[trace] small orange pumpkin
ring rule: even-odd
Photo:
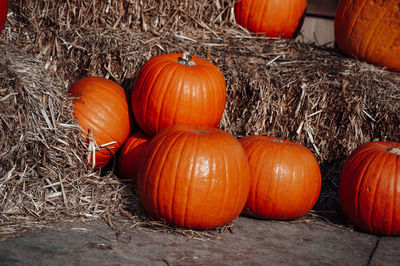
[[[336,43],[341,51],[346,54],[370,63],[387,68],[393,71],[400,72],[400,0],[341,0],[338,5],[335,17],[335,22],[334,27]]]
[[[339,186],[339,196],[341,207],[348,218],[360,228],[368,232],[379,235],[400,235],[400,143],[394,142],[369,142],[361,145],[351,153],[345,162],[341,171],[341,176]]]
[[[163,128],[175,124],[179,124],[202,125],[211,127],[215,127],[219,124],[225,107],[226,93],[226,89],[224,77],[219,69],[211,63],[203,59],[195,57],[191,57],[187,52],[183,54],[166,54],[157,56],[150,59],[140,70],[135,80],[132,91],[132,109],[136,120],[139,126],[147,135],[152,136]]]
[[[92,134],[97,147],[93,146],[95,153],[92,153],[89,160],[93,168],[100,168],[104,167],[119,148],[123,145],[129,134],[130,130],[128,106],[125,94],[123,88],[113,81],[100,77],[85,77],[76,82],[70,89],[70,94],[73,98],[74,108],[74,116],[77,118],[85,136],[88,137]]]
[[[8,8],[7,3],[8,5],[7,0],[0,0],[0,32],[3,29],[6,21],[7,15],[7,10]]]
[[[129,179],[136,183],[136,179],[138,170],[141,160],[144,156],[145,149],[150,138],[141,131],[137,131],[130,136],[126,141],[121,149],[118,160],[118,169],[119,177],[123,179]]]
[[[274,37],[291,38],[302,26],[307,3],[306,0],[240,0],[234,4],[234,10],[237,23],[250,31],[259,35],[262,35],[270,37]]]
[[[248,156],[251,175],[250,191],[243,212],[245,214],[256,218],[284,220],[293,219],[301,217],[308,213],[316,203],[320,193],[321,187],[321,175],[319,166],[317,160],[310,150],[303,146],[292,142],[272,137],[260,136],[247,136],[240,140]]]
[[[198,229],[209,229],[224,225],[235,219],[242,210],[248,194],[250,182],[250,173],[246,154],[237,139],[230,134],[219,129],[202,126],[182,125],[173,125],[159,132],[148,144],[146,156],[138,174],[137,187],[140,200],[146,211],[153,217],[161,219],[174,226]]]

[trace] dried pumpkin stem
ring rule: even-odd
[[[389,147],[387,150],[387,151],[396,155],[399,155],[400,157],[400,148],[396,147]]]
[[[192,57],[189,52],[185,51],[182,56],[178,58],[178,63],[182,64],[186,66],[195,66],[196,64],[192,59]]]

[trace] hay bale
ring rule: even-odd
[[[0,43],[0,182],[0,222],[2,229],[0,234],[11,233],[22,228],[46,221],[79,217],[94,218],[115,212],[122,200],[119,191],[123,187],[112,174],[102,176],[97,172],[91,170],[85,160],[87,146],[81,135],[81,130],[73,117],[71,100],[67,96],[64,85],[60,79],[50,75],[44,70],[41,63],[25,53]]]

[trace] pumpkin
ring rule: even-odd
[[[272,37],[292,38],[300,29],[303,23],[307,3],[306,0],[240,0],[234,4],[234,9],[235,17],[238,24],[252,32],[261,35]]]
[[[250,182],[250,173],[246,154],[237,139],[230,134],[219,129],[204,126],[188,125],[174,125],[164,129],[154,136],[147,146],[147,152],[143,163],[139,169],[137,184],[138,195],[145,210],[153,217],[164,221],[175,226],[202,230],[215,228],[226,224],[232,221],[241,213],[248,194]]]
[[[335,17],[334,28],[336,42],[339,49],[345,54],[379,66],[385,67],[393,71],[400,72],[400,0],[341,0],[338,5]]]
[[[91,153],[89,161],[93,168],[100,168],[104,167],[119,148],[123,145],[129,134],[130,130],[128,106],[125,94],[123,88],[113,81],[100,77],[86,77],[77,81],[70,89],[70,94],[73,98],[74,110],[74,116],[77,118],[85,136],[90,140],[90,149]]]
[[[316,203],[320,193],[321,187],[321,172],[317,161],[312,152],[302,145],[273,137],[261,136],[247,136],[239,140],[248,156],[251,176],[250,189],[248,197],[243,212],[246,215],[262,219],[266,219],[287,220],[301,217],[308,213]]]
[[[147,143],[149,142],[150,138],[141,131],[137,131],[130,136],[125,142],[123,146],[120,151],[118,159],[118,176],[123,179],[129,179],[136,183],[136,178],[138,170],[140,163],[140,161],[143,157]]]
[[[7,15],[7,11],[8,7],[7,4],[7,0],[0,0],[0,32],[3,29],[6,21]]]
[[[361,229],[374,234],[381,235],[400,235],[400,143],[394,142],[377,142],[365,142],[352,152],[346,160],[341,171],[339,187],[339,197],[341,206],[347,217]]]
[[[151,58],[140,70],[135,80],[132,90],[132,109],[136,120],[140,128],[148,135],[152,136],[163,128],[175,124],[204,125],[204,126],[215,127],[219,124],[225,107],[226,93],[226,89],[224,77],[219,69],[211,63],[203,59],[195,57],[191,57],[187,52],[183,54],[164,54]]]

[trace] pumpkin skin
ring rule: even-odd
[[[3,29],[6,21],[8,5],[7,7],[7,0],[0,0],[0,32]]]
[[[147,144],[151,138],[140,131],[137,131],[130,136],[125,142],[122,148],[121,148],[118,160],[118,170],[119,178],[125,179],[129,179],[136,184],[136,179],[138,170],[141,160],[144,156],[144,153],[146,149]]]
[[[338,5],[335,17],[334,29],[336,42],[340,50],[345,54],[379,66],[385,67],[393,71],[400,72],[400,8],[398,0],[341,0]]]
[[[246,215],[262,219],[290,220],[302,217],[310,211],[317,201],[321,190],[321,175],[318,163],[312,152],[302,145],[273,137],[261,136],[247,136],[239,140],[248,156],[251,176],[250,189],[248,197],[243,212]]]
[[[261,35],[271,37],[292,38],[301,27],[303,23],[307,2],[306,0],[239,0],[234,6],[235,17],[238,24],[252,32]]]
[[[73,101],[74,105],[74,116],[77,118],[85,136],[91,131],[94,139],[99,147],[95,153],[95,160],[90,155],[90,163],[95,169],[104,167],[115,153],[123,144],[127,138],[130,132],[128,106],[125,94],[123,88],[113,81],[100,77],[86,77],[79,80],[71,87],[70,92],[71,97],[74,97]],[[104,147],[100,145],[110,144]]]
[[[219,129],[202,126],[182,125],[173,125],[159,132],[148,144],[146,156],[138,174],[137,185],[139,197],[146,211],[154,218],[163,220],[168,223],[175,226],[202,230],[215,228],[227,224],[236,218],[241,212],[247,198],[250,182],[250,173],[246,154],[237,139],[230,134]]]
[[[132,91],[132,109],[136,120],[139,126],[147,135],[152,136],[165,127],[176,124],[202,125],[212,127],[217,127],[221,119],[225,107],[226,93],[225,79],[220,70],[213,64],[203,59],[195,57],[191,57],[183,59],[183,54],[165,54],[151,58],[140,70],[135,80]]]
[[[374,234],[381,235],[400,235],[400,143],[394,142],[367,142],[355,149],[346,160],[342,168],[339,186],[339,197],[341,206],[347,217],[361,229]]]

